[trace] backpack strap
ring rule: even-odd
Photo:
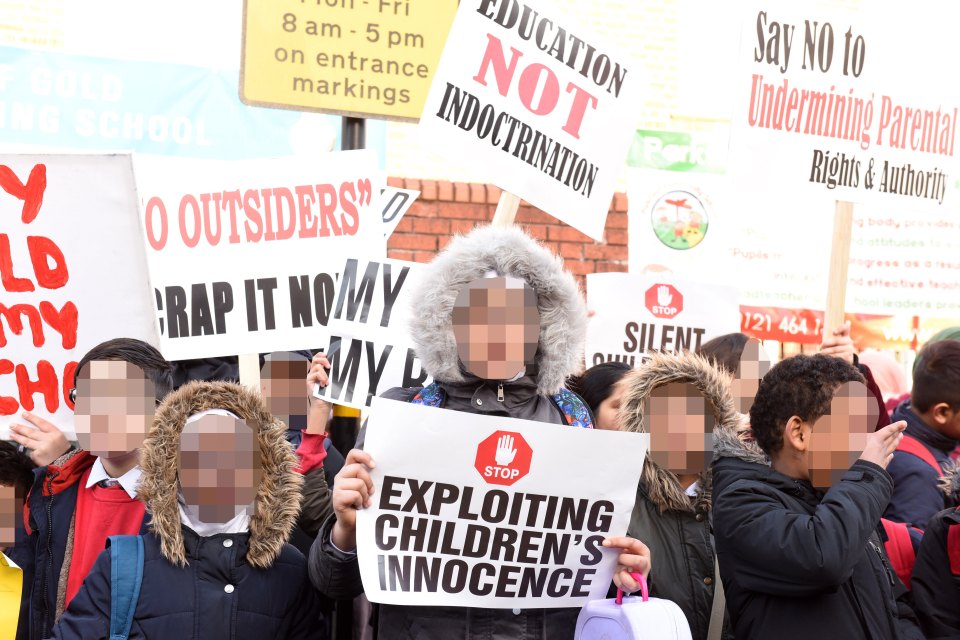
[[[897,451],[901,451],[917,457],[921,459],[936,471],[938,477],[943,475],[942,469],[939,463],[933,455],[930,450],[914,437],[906,434],[904,434],[900,443],[897,448]]]
[[[951,573],[955,576],[960,576],[960,524],[952,524],[948,527],[947,544],[947,548]]]
[[[590,429],[594,428],[594,422],[593,415],[589,407],[580,396],[565,388],[561,388],[559,392],[552,396],[552,400],[566,420],[567,424],[571,426]]]
[[[111,598],[110,621],[110,640],[127,640],[132,624],[141,588],[144,564],[144,546],[142,536],[124,535],[109,536],[111,560]]]
[[[437,408],[441,407],[445,398],[442,387],[436,382],[432,383],[421,389],[410,401],[411,404],[415,404]]]
[[[893,522],[885,518],[881,520],[886,536],[885,549],[895,572],[907,589],[912,589],[910,580],[916,559],[916,554],[908,525],[904,523]]]

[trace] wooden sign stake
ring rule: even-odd
[[[503,190],[500,196],[495,214],[492,221],[492,226],[510,226],[514,223],[521,200],[519,196],[513,194]]]
[[[826,304],[823,329],[825,337],[832,336],[832,332],[843,325],[844,321],[845,305],[852,233],[853,209],[853,203],[844,201],[837,201],[835,213]]]
[[[260,371],[259,354],[242,354],[238,356],[239,372],[240,383],[245,386],[258,392],[261,391],[260,382],[261,384]]]

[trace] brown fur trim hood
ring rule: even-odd
[[[690,353],[675,354],[655,353],[638,368],[628,373],[623,380],[624,392],[619,411],[619,421],[625,431],[649,433],[644,417],[644,402],[656,388],[672,382],[689,383],[696,387],[712,407],[717,423],[714,429],[714,440],[734,438],[740,424],[740,418],[729,390],[730,378],[704,357]],[[690,511],[710,508],[712,481],[710,470],[706,470],[701,474],[697,499],[692,503],[679,483],[675,474],[653,462],[649,456],[645,459],[641,479],[651,501],[663,511]]]
[[[247,560],[251,565],[262,569],[269,568],[279,555],[295,524],[300,508],[302,477],[293,470],[298,460],[285,437],[286,425],[270,414],[260,394],[238,384],[223,382],[191,382],[168,395],[158,408],[152,429],[144,444],[141,457],[142,474],[138,493],[152,515],[151,528],[161,541],[161,552],[166,559],[178,566],[186,566],[187,562],[179,512],[177,472],[181,433],[189,416],[210,409],[223,409],[234,413],[257,431],[262,465],[262,474],[250,521],[250,536]]]
[[[939,486],[950,500],[956,503],[960,503],[960,461],[954,461],[944,466],[944,474],[940,481]]]

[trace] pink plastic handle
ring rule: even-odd
[[[639,582],[643,602],[647,602],[649,598],[648,587],[646,580],[642,574],[631,571],[630,576]],[[618,588],[615,602],[618,605],[622,605],[624,594],[622,590]]]

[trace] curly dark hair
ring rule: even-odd
[[[837,357],[818,354],[813,356],[799,355],[788,358],[775,365],[762,379],[750,412],[750,424],[756,440],[763,451],[769,455],[776,453],[783,447],[783,432],[786,424],[792,416],[797,416],[806,422],[812,422],[829,413],[831,402],[836,391],[842,384],[854,381],[864,383],[865,379],[856,367]]]
[[[33,475],[32,471],[35,466],[26,453],[20,452],[16,444],[8,441],[0,441],[0,485],[14,487],[17,495],[22,496],[27,493],[33,481]]]

